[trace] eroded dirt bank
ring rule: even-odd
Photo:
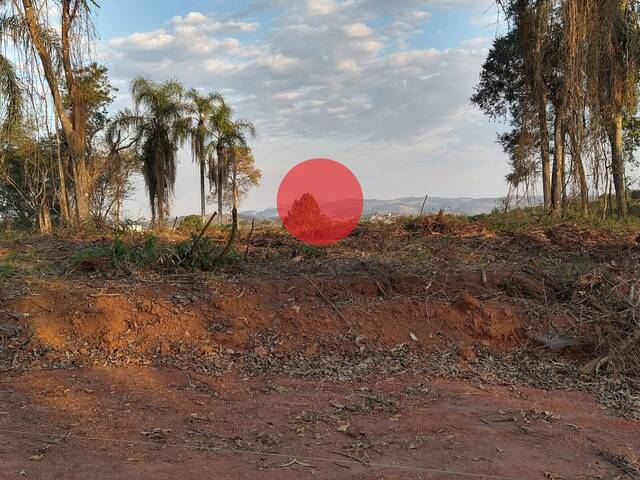
[[[93,253],[102,240],[80,246],[65,239],[19,240],[1,247],[4,253],[26,252],[14,275],[0,283],[0,478],[248,478],[502,478],[595,479],[638,476],[640,403],[638,393],[637,321],[640,285],[637,274],[640,252],[633,237],[605,238],[566,227],[519,236],[499,236],[465,223],[459,232],[432,221],[426,230],[419,224],[362,228],[334,250],[307,251],[273,234],[252,236],[250,260],[209,273],[178,273],[164,269],[115,268],[108,258],[80,256],[80,262],[71,261],[78,250]]]

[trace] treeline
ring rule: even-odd
[[[52,12],[45,0],[0,1],[0,217],[27,226],[36,225],[41,232],[50,232],[54,226],[121,225],[123,201],[133,192],[132,175],[141,173],[148,193],[152,225],[163,226],[169,213],[176,180],[178,150],[189,146],[200,173],[200,211],[204,218],[208,191],[215,196],[219,220],[224,208],[231,208],[233,220],[237,220],[237,204],[250,188],[258,184],[261,176],[247,141],[256,135],[252,122],[235,119],[232,108],[221,94],[188,89],[176,81],[155,82],[145,77],[137,77],[131,84],[132,107],[114,114],[110,112],[116,90],[109,81],[107,69],[89,61],[93,45],[92,14],[98,4],[88,0],[60,0],[60,14]]]
[[[499,140],[510,159],[511,169],[507,179],[515,191],[523,195],[535,193],[541,177],[545,211],[554,216],[561,216],[574,204],[585,216],[592,213],[593,200],[598,199],[603,210],[614,209],[621,218],[627,215],[630,185],[634,182],[628,175],[630,165],[636,165],[634,153],[640,144],[640,119],[636,116],[640,67],[640,6],[638,0],[497,0],[506,20],[507,32],[496,38],[485,62],[472,102],[494,119],[509,120],[510,130],[499,135]]]

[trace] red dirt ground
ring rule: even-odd
[[[52,371],[11,374],[2,380],[0,394],[0,478],[129,479],[173,478],[284,479],[295,478],[376,479],[435,478],[594,479],[618,477],[623,472],[602,457],[602,451],[630,457],[640,452],[638,423],[620,418],[586,394],[485,386],[410,376],[371,379],[365,382],[331,383],[262,376],[210,378],[173,369],[96,367],[77,371]]]

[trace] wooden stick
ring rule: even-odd
[[[320,289],[307,275],[303,274],[303,275],[316,290],[327,303],[334,309],[340,318],[345,323],[351,328],[353,328],[351,324],[342,313],[338,308]]]
[[[428,199],[428,194],[426,194],[424,199],[420,212],[419,216],[422,216],[424,211],[425,206]]]
[[[218,212],[214,212],[202,229],[198,236],[197,237],[198,240],[202,238],[206,232],[214,218],[216,217],[217,213]]]
[[[249,254],[250,242],[254,229],[255,217],[252,217],[251,229],[247,238],[246,246],[245,259],[245,260],[248,259]]]

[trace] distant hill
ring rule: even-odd
[[[429,197],[424,209],[424,213],[435,213],[442,209],[447,213],[467,215],[475,215],[483,213],[489,213],[494,209],[501,206],[503,198],[451,198]],[[406,197],[391,200],[365,199],[363,211],[364,216],[379,214],[415,215],[419,214],[425,197]],[[278,217],[278,209],[272,207],[260,211],[252,210],[240,212],[242,216],[269,219]]]

